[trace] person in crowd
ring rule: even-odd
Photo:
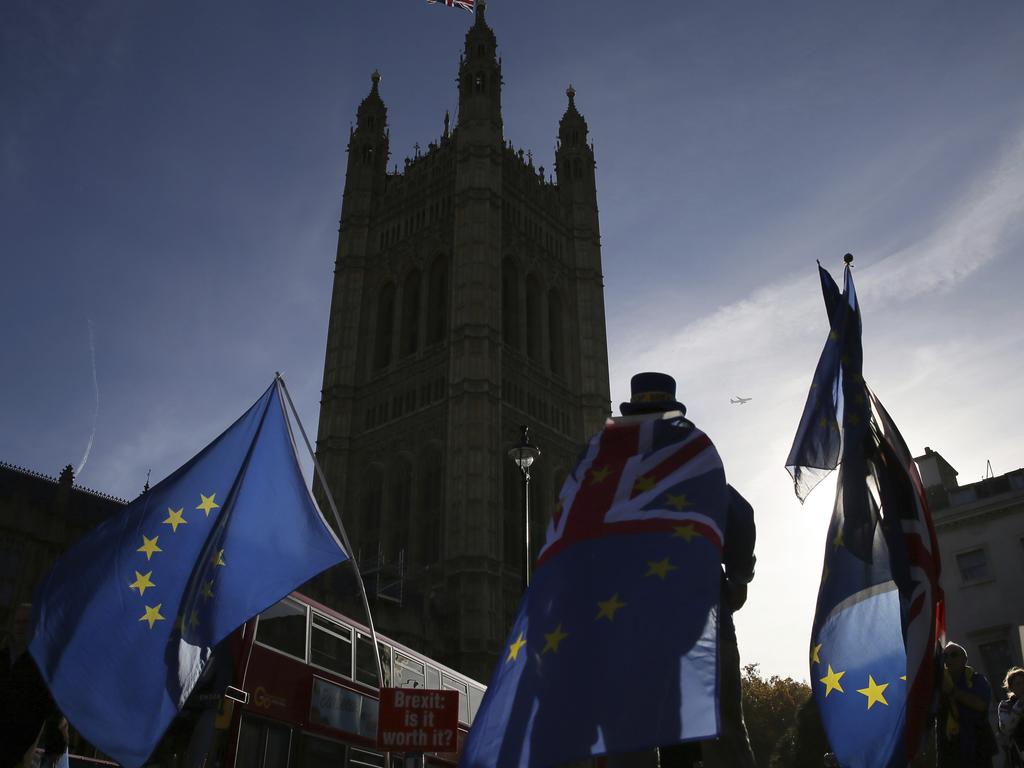
[[[1024,668],[1013,666],[1007,672],[1002,685],[1006,692],[1006,698],[999,703],[997,712],[999,732],[1003,739],[1007,768],[1024,768]]]
[[[967,651],[961,646],[950,641],[943,650],[944,673],[941,688],[937,723],[937,768],[992,768],[992,759],[998,750],[988,717],[991,688],[986,677],[969,666]]]

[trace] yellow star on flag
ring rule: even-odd
[[[176,533],[176,530],[179,525],[187,524],[187,520],[183,519],[183,508],[175,510],[168,508],[168,518],[162,523],[172,525],[172,532]]]
[[[201,503],[196,508],[204,511],[207,518],[211,511],[216,508],[220,506],[214,502],[216,493],[211,494],[209,497],[201,493]]]
[[[648,570],[644,576],[658,576],[663,582],[670,571],[678,569],[677,567],[670,564],[668,557],[656,562],[652,561],[648,561]]]
[[[691,506],[691,504],[685,494],[674,495],[672,494],[666,494],[666,501],[667,505],[673,507],[676,511],[681,511]]]
[[[198,612],[195,610],[193,610],[190,615],[189,620],[189,624],[190,628],[195,628],[199,626],[200,620],[199,622]]]
[[[201,591],[202,596],[206,599],[212,599],[214,596],[213,590],[212,592],[213,580],[204,582]]]
[[[908,676],[904,675],[899,678],[899,679],[903,681],[906,681]]]
[[[135,551],[146,553],[147,562],[154,553],[163,551],[157,546],[159,536],[156,536],[151,539],[143,535],[144,544]]]
[[[606,466],[599,469],[592,469],[591,476],[592,483],[596,484],[601,482],[607,478],[610,473],[610,468]]]
[[[140,595],[143,595],[145,590],[148,588],[157,586],[150,580],[153,571],[151,571],[145,574],[135,571],[136,580],[128,586],[132,589],[138,589]]]
[[[519,652],[526,643],[526,641],[522,633],[520,632],[516,641],[511,644],[506,662],[516,660]]]
[[[821,683],[825,684],[826,688],[825,694],[826,698],[833,690],[837,690],[843,694],[844,691],[839,681],[846,673],[842,671],[838,672],[833,672],[831,665],[828,665],[828,673],[825,677],[820,679]]]
[[[701,536],[689,522],[683,525],[675,527],[672,537],[675,538],[683,538],[688,544],[695,537]]]
[[[640,493],[648,491],[656,485],[654,478],[645,475],[640,477],[635,481],[633,489],[635,493]]]
[[[180,633],[184,633],[184,618],[181,614],[176,618],[174,628]]]
[[[606,601],[598,602],[599,610],[595,620],[606,618],[610,621],[612,621],[616,612],[627,604],[620,601],[618,593],[616,593]]]
[[[838,548],[844,545],[844,539],[842,527],[839,527],[834,538],[832,542],[834,547]]]
[[[163,603],[159,603],[155,607],[145,606],[145,612],[144,616],[140,617],[138,621],[147,621],[149,625],[149,629],[152,629],[157,621],[161,621],[166,619],[159,613]]]
[[[811,655],[811,662],[820,664],[819,652],[822,647],[821,643],[814,645]]]
[[[888,704],[883,695],[884,691],[888,686],[888,684],[879,684],[874,681],[870,674],[867,688],[858,689],[858,693],[864,694],[867,698],[867,709],[870,709],[875,703]]]
[[[560,623],[553,632],[545,634],[545,646],[542,651],[542,655],[548,651],[557,652],[560,642],[566,638],[568,634],[562,631],[562,626]]]
[[[223,558],[224,550],[223,548],[218,550],[215,556],[211,559],[212,565],[217,566],[225,566],[226,564]]]

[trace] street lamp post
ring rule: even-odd
[[[522,583],[524,593],[529,585],[531,564],[529,496],[529,487],[531,478],[530,471],[531,466],[541,453],[540,449],[530,442],[528,425],[521,425],[520,442],[509,450],[508,454],[520,471],[522,479],[522,509],[524,528],[524,539]]]

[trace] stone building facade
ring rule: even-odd
[[[390,172],[387,115],[376,72],[350,135],[326,354],[317,454],[356,550],[380,630],[480,680],[488,677],[520,597],[523,531],[520,476],[507,454],[525,423],[542,453],[533,470],[531,533],[536,553],[557,491],[586,439],[601,426],[610,411],[603,289],[593,147],[570,86],[567,107],[559,125],[553,178],[504,139],[501,107],[502,73],[496,40],[479,2],[458,66],[458,115],[436,140]]]
[[[998,688],[1008,667],[1024,663],[1024,602],[1020,599],[1024,585],[1024,468],[964,485],[958,484],[957,471],[937,452],[926,447],[924,455],[916,458],[926,490],[936,530],[942,566],[941,581],[946,599],[947,637],[967,648],[971,664],[986,673],[998,697]]]
[[[51,565],[68,546],[105,519],[121,511],[128,502],[104,494],[74,485],[73,470],[69,464],[56,478],[0,462],[0,631],[9,632],[15,608],[22,603],[31,602],[34,591]],[[0,646],[5,646],[6,638],[0,638]]]

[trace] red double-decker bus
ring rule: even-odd
[[[296,592],[259,615],[254,641],[245,642],[247,662],[243,685],[249,699],[244,704],[225,699],[216,720],[214,745],[206,764],[233,768],[342,768],[346,766],[387,768],[385,753],[375,747],[380,680],[370,633],[365,626]],[[459,750],[482,699],[485,686],[417,652],[378,634],[378,645],[385,686],[459,691]],[[448,766],[456,764],[458,752],[425,754],[424,765]],[[391,752],[391,768],[403,765],[404,755]]]

